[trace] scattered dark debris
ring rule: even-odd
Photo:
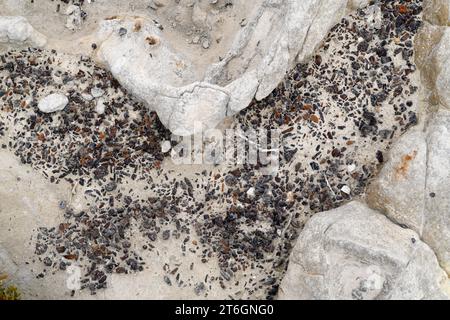
[[[261,290],[270,299],[276,295],[280,279],[285,271],[289,254],[300,230],[313,214],[337,207],[347,200],[340,191],[343,185],[350,186],[354,197],[363,192],[369,180],[376,172],[391,141],[417,122],[412,96],[418,91],[411,77],[415,71],[411,42],[421,22],[421,0],[378,1],[383,13],[382,28],[376,32],[368,28],[365,8],[346,18],[332,29],[323,46],[309,63],[297,65],[267,99],[256,102],[236,116],[235,126],[244,129],[279,129],[282,133],[282,149],[278,174],[274,176],[263,176],[258,170],[260,165],[248,165],[215,171],[206,171],[195,179],[167,178],[168,172],[160,166],[166,155],[161,154],[160,141],[170,140],[170,133],[164,129],[155,114],[146,112],[145,107],[133,100],[109,73],[84,58],[77,62],[73,73],[57,67],[58,53],[34,49],[12,51],[0,56],[0,136],[5,135],[6,128],[14,127],[7,146],[22,162],[41,172],[51,182],[58,183],[62,180],[87,188],[86,195],[92,197],[93,205],[87,211],[76,211],[66,203],[59,206],[64,212],[65,221],[55,228],[41,227],[36,240],[36,254],[47,269],[64,270],[74,262],[84,267],[83,287],[93,293],[107,286],[107,278],[112,273],[124,274],[138,272],[145,268],[145,261],[132,244],[131,229],[135,225],[147,243],[138,246],[150,251],[158,241],[179,241],[182,255],[189,249],[201,254],[202,262],[207,263],[214,257],[218,258],[221,274],[206,276],[204,282],[190,284],[198,296],[204,294],[212,281],[218,281],[222,287],[233,286],[234,275],[240,272],[248,274],[262,270],[267,273],[265,279],[235,286],[243,287],[249,296]],[[69,92],[69,105],[63,113],[41,114],[37,109],[38,100],[44,90]],[[145,181],[158,197],[141,199],[122,186],[123,179]],[[105,113],[100,115],[95,112],[95,101],[84,98],[93,86],[107,91]],[[177,268],[175,274],[167,273],[162,280],[168,285],[185,285]],[[158,184],[152,181],[155,176],[166,177],[166,183]],[[361,158],[365,154],[371,154],[370,159]]]

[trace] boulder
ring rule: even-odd
[[[34,29],[29,23],[26,18],[18,16],[0,16],[0,43],[16,43],[14,44],[26,43],[38,47],[42,47],[46,45],[47,41],[46,37]]]
[[[432,116],[425,131],[416,131],[406,134],[393,146],[386,164],[379,176],[370,186],[367,193],[367,200],[370,206],[383,212],[392,220],[415,230],[422,238],[435,252],[442,267],[450,274],[450,205],[450,156],[450,111],[441,110]]]
[[[414,231],[402,228],[388,220],[385,216],[368,208],[364,203],[353,202],[340,208],[327,212],[316,214],[305,226],[292,253],[287,273],[280,286],[278,299],[409,299],[449,299],[445,292],[448,288],[448,280],[445,272],[441,269],[433,252],[419,237]]]
[[[253,98],[261,100],[271,93],[284,77],[287,71],[298,62],[303,61],[311,55],[331,28],[344,14],[347,7],[347,0],[328,1],[324,0],[265,0],[255,4],[255,9],[237,34],[229,49],[218,62],[211,65],[204,74],[198,74],[195,65],[174,48],[165,37],[160,24],[140,17],[113,17],[102,22],[94,41],[99,45],[96,56],[97,60],[108,68],[119,82],[150,109],[157,112],[162,123],[175,134],[185,136],[197,133],[201,129],[214,128],[226,117],[235,114],[248,106]],[[200,25],[204,20],[197,12],[195,21]]]
[[[450,274],[450,179],[450,111],[441,111],[434,115],[428,126],[427,133],[427,140],[428,150],[427,165],[423,172],[426,172],[425,207],[425,215],[423,232],[422,236],[424,241],[434,250],[442,267]]]
[[[404,225],[422,235],[423,228],[425,217],[425,192],[426,176],[425,172],[427,160],[427,145],[425,135],[420,131],[413,131],[403,136],[392,148],[387,162],[381,171],[379,177],[371,184],[367,193],[368,197],[368,203],[373,207],[380,210],[397,223]]]

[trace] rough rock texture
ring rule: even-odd
[[[63,110],[67,105],[69,103],[69,99],[64,95],[63,94],[55,93],[56,94],[51,94],[45,97],[39,102],[38,107],[40,111],[46,113],[50,113]]]
[[[433,61],[435,65],[436,75],[436,90],[440,101],[445,107],[450,108],[450,27],[446,28],[439,44],[434,50],[434,54]]]
[[[440,111],[431,119],[425,132],[419,131],[412,132],[402,137],[393,148],[390,155],[390,159],[381,172],[380,176],[370,187],[368,193],[368,201],[371,206],[382,211],[391,219],[400,224],[404,224],[419,233],[424,241],[434,250],[442,267],[450,274],[450,227],[448,223],[450,219],[450,200],[448,196],[450,192],[450,113],[446,111]]]
[[[435,25],[439,25],[444,26],[450,24],[450,0],[424,0],[424,18],[431,23]]]
[[[427,137],[428,149],[427,168],[422,172],[426,172],[425,205],[425,217],[423,235],[423,239],[429,246],[433,248],[437,256],[442,267],[450,274],[450,196],[450,112],[446,111],[441,111],[435,115],[428,127]]]
[[[45,46],[47,41],[45,36],[35,30],[28,22],[26,18],[22,17],[4,16],[0,16],[0,43],[27,43],[34,46],[41,47]]]
[[[421,235],[422,234],[425,217],[424,215],[425,197],[424,189],[426,182],[427,150],[426,138],[422,131],[413,131],[403,136],[393,147],[390,153],[390,158],[383,168],[380,175],[377,179],[370,187],[368,194],[369,202],[373,207],[381,210],[387,214],[389,218],[412,229]]]
[[[346,0],[333,1],[317,0],[297,1],[291,0],[279,1],[267,0],[249,17],[248,22],[237,34],[234,42],[221,61],[210,66],[205,75],[197,75],[190,62],[174,49],[169,44],[162,36],[159,24],[140,18],[114,17],[103,22],[99,32],[100,47],[98,51],[98,58],[107,66],[122,85],[157,112],[163,124],[177,135],[189,135],[196,132],[194,122],[200,122],[198,129],[214,127],[227,116],[231,116],[246,107],[255,96],[259,101],[269,95],[295,63],[309,57],[329,30],[344,15],[347,4]]]
[[[335,210],[315,215],[306,225],[293,252],[287,273],[281,284],[279,294],[279,299],[448,299],[445,293],[447,277],[439,265],[433,252],[419,237],[414,231],[399,227],[377,212],[370,209],[360,202],[354,202]]]
[[[348,5],[350,10],[354,10],[360,8],[361,8],[368,5],[370,1],[371,0],[349,0],[349,1]]]

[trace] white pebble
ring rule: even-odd
[[[166,140],[161,143],[161,151],[162,153],[166,153],[170,151],[172,147],[171,144],[171,142],[167,140]]]
[[[69,102],[68,98],[65,95],[61,94],[51,94],[39,101],[38,108],[41,112],[46,113],[50,113],[63,110],[67,105]]]
[[[352,164],[348,166],[347,169],[349,173],[353,173],[356,169],[356,165]]]
[[[347,186],[343,186],[341,189],[342,192],[348,195],[352,194],[351,193],[351,189]]]
[[[247,191],[247,196],[250,198],[254,198],[255,196],[255,189],[256,188],[252,187]]]
[[[210,47],[210,43],[209,40],[205,40],[204,42],[203,40],[202,46],[204,49],[208,49]]]

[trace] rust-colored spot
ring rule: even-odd
[[[274,115],[276,118],[280,118],[281,116],[281,112],[277,110],[275,110]]]
[[[403,156],[400,164],[396,169],[395,171],[395,175],[397,179],[405,178],[407,176],[409,169],[411,161],[415,159],[417,155],[417,151],[414,151],[410,154],[406,154],[408,155]]]
[[[37,136],[37,140],[43,142],[47,141],[46,140],[45,134],[43,133],[38,133]]]
[[[310,116],[310,120],[315,123],[319,123],[320,122],[320,118],[316,115],[314,114]]]
[[[312,105],[308,104],[304,104],[306,105],[303,105],[303,109],[305,110],[309,110],[308,111],[313,109]]]
[[[351,140],[349,140],[346,142],[346,146],[347,144],[349,146],[354,144],[355,142]]]
[[[223,239],[221,239],[220,242],[222,247],[222,251],[225,253],[229,253],[230,249],[230,247],[228,243]]]
[[[292,121],[291,120],[289,116],[285,116],[284,120],[284,124],[288,124]]]
[[[238,199],[238,194],[234,192],[232,195],[232,198],[233,204],[236,204]]]
[[[92,248],[91,246],[93,253],[97,256],[105,256],[109,253],[108,252],[105,246],[101,245],[92,245]]]
[[[80,158],[80,162],[79,160],[81,166],[85,166],[93,159],[89,156],[84,156]]]
[[[99,135],[99,139],[103,141],[104,139],[105,141],[106,136],[107,135],[103,132],[100,132]]]
[[[110,20],[114,20],[118,19],[118,16],[113,16],[105,18],[105,20],[109,21]]]
[[[36,59],[37,58],[33,56],[28,59],[28,60],[31,66],[32,65],[37,65]]]

